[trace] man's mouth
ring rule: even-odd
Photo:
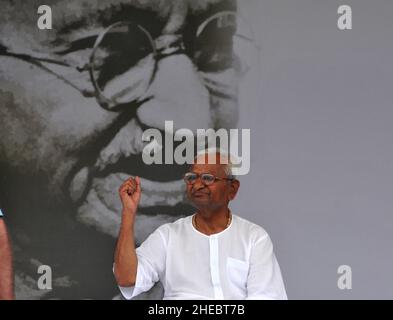
[[[94,165],[89,167],[84,167],[75,174],[69,186],[69,193],[72,200],[76,205],[80,204],[77,208],[77,219],[86,224],[92,226],[105,233],[117,237],[121,219],[121,203],[118,193],[119,186],[130,176],[145,174],[141,179],[142,194],[135,229],[137,242],[142,241],[161,224],[174,221],[182,215],[188,214],[185,196],[185,187],[182,177],[186,169],[179,166],[158,165],[148,166],[143,163],[141,154],[145,145],[142,140],[142,129],[136,120],[132,118],[101,151]]]
[[[191,194],[193,195],[191,196],[196,197],[202,197],[209,196],[209,193],[205,192],[202,192],[198,191]]]

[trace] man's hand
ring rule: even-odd
[[[123,213],[128,213],[135,214],[137,210],[141,196],[140,179],[138,176],[134,178],[132,177],[128,179],[121,185],[119,189],[119,193],[123,208]]]

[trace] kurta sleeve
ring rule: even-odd
[[[250,267],[247,282],[247,295],[246,299],[286,300],[287,297],[281,273],[280,268],[273,251],[273,245],[269,236],[267,234],[255,242],[251,249],[250,260]]]
[[[119,286],[120,291],[125,298],[129,300],[138,295],[151,289],[155,283],[162,279],[165,270],[166,252],[167,248],[166,247],[167,240],[162,227],[160,227],[149,236],[136,250],[138,261],[136,281],[134,286],[130,287],[123,287]]]

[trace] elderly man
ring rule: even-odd
[[[142,160],[142,133],[150,127],[164,131],[164,120],[173,120],[175,130],[182,128],[236,128],[238,118],[236,60],[232,47],[235,30],[233,15],[236,10],[236,0],[51,0],[44,2],[52,8],[53,30],[40,30],[37,26],[37,9],[43,1],[0,1],[0,176],[0,192],[6,199],[6,209],[13,212],[8,225],[18,250],[15,259],[17,284],[16,295],[21,298],[111,299],[118,291],[106,264],[111,259],[114,240],[118,233],[121,203],[112,188],[130,175],[142,176],[145,198],[141,200],[136,240],[139,244],[162,223],[175,220],[191,208],[184,203],[184,189],[181,179],[184,169],[178,165],[147,166]],[[53,290],[37,290],[37,269],[43,264],[53,268]]]
[[[164,284],[164,299],[283,299],[287,298],[279,266],[274,254],[271,240],[263,228],[231,213],[228,207],[230,201],[234,199],[240,186],[239,181],[232,176],[230,162],[225,156],[215,152],[215,161],[208,161],[211,154],[207,152],[197,156],[196,162],[184,177],[187,188],[187,195],[197,210],[195,214],[164,225],[155,230],[139,248],[135,250],[134,227],[136,214],[141,195],[141,186],[139,177],[127,179],[121,186],[119,192],[123,206],[121,227],[115,255],[114,273],[123,295],[129,299],[149,289],[159,280]]]
[[[0,207],[0,300],[10,300],[14,298],[13,287],[13,281],[12,260],[11,249],[6,227],[6,226],[3,220],[3,214]]]

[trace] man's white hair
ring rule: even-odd
[[[209,149],[204,149],[199,151],[195,157],[195,163],[204,163],[204,159],[203,162],[198,162],[198,159],[202,157],[202,156],[206,157],[207,154],[208,158],[209,159],[214,158],[209,156],[213,155],[220,154],[220,159],[219,163],[223,165],[226,176],[231,179],[235,179],[236,177],[233,173],[233,164],[235,161],[235,157],[224,149],[216,148],[207,148]]]

